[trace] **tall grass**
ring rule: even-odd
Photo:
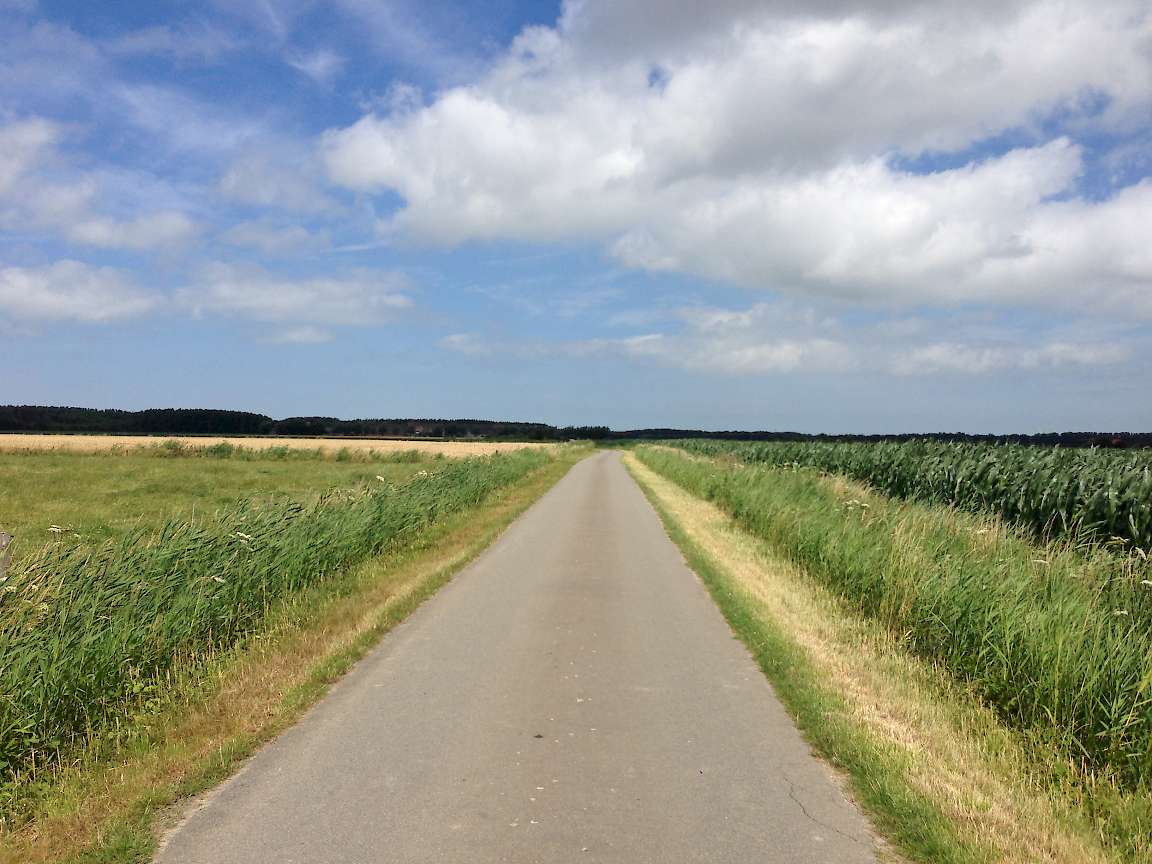
[[[910,649],[941,664],[997,710],[1004,720],[1064,754],[1080,773],[1131,788],[1152,784],[1152,572],[1139,556],[1128,557],[1056,544],[1039,545],[995,520],[946,508],[893,500],[809,469],[778,469],[694,459],[670,450],[643,448],[637,454],[646,465],[694,494],[716,503],[745,527],[801,566],[849,603],[903,636]]]
[[[1145,550],[1152,550],[1152,450],[1126,451],[939,442],[926,440],[872,443],[790,442],[731,442],[699,440],[676,443],[685,450],[710,456],[731,455],[750,463],[780,466],[798,464],[852,477],[893,495],[993,512],[1046,536],[1062,534],[1108,539],[1116,536]]]
[[[408,541],[444,515],[474,507],[498,489],[517,481],[550,460],[546,452],[526,450],[503,455],[452,462],[396,486],[387,483],[332,494],[310,505],[290,503],[238,507],[210,521],[171,520],[155,533],[137,531],[100,546],[51,546],[21,561],[0,588],[0,777],[19,771],[31,762],[51,761],[155,688],[176,664],[212,655],[257,631],[272,605],[296,591],[323,580],[361,560]]]

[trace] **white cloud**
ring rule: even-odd
[[[11,267],[0,269],[0,311],[21,319],[68,320],[87,322],[103,322],[140,316],[152,310],[158,303],[156,298],[137,289],[123,272],[112,268],[96,267],[73,260],[65,260],[39,267]]]
[[[102,218],[84,219],[68,225],[66,229],[67,236],[75,242],[100,247],[139,250],[179,247],[191,241],[199,233],[196,225],[181,212],[163,211],[125,220]]]
[[[850,373],[878,373],[895,375],[976,374],[1112,365],[1124,362],[1133,353],[1130,344],[1086,330],[1080,339],[1071,339],[1067,333],[1035,332],[1022,333],[1002,325],[966,322],[962,316],[954,316],[943,326],[922,320],[872,322],[833,316],[811,307],[785,303],[758,303],[744,310],[692,309],[681,312],[686,327],[678,333],[647,338],[639,352],[635,346],[626,346],[626,354],[649,356],[665,364],[692,370],[736,375]]]
[[[307,54],[290,57],[287,62],[293,68],[320,84],[329,85],[339,76],[345,65],[345,61],[342,56],[330,50],[321,49]]]
[[[1014,301],[1081,306],[1087,293],[1103,306],[1152,315],[1152,296],[1137,286],[1152,283],[1152,253],[1136,235],[1152,210],[1152,183],[1137,184],[1104,203],[1050,199],[1067,188],[1081,168],[1079,149],[1062,139],[1037,148],[1014,151],[978,165],[927,175],[897,173],[880,161],[842,166],[820,174],[750,182],[668,211],[662,218],[623,234],[614,244],[615,255],[631,266],[692,273],[745,286],[845,298],[950,303]]]
[[[908,375],[932,375],[944,372],[978,374],[1014,370],[1058,369],[1068,367],[1084,367],[1114,365],[1127,359],[1131,352],[1126,346],[1054,342],[1034,347],[975,346],[950,342],[940,342],[895,353],[890,360],[893,372]]]
[[[198,315],[211,313],[272,323],[293,322],[315,326],[328,325],[368,325],[388,322],[413,304],[406,292],[411,287],[407,277],[400,273],[363,271],[336,277],[297,278],[278,276],[260,268],[218,263],[207,268],[202,280],[178,293],[180,303]]]
[[[149,250],[183,246],[195,237],[199,229],[190,217],[176,209],[149,206],[156,203],[180,203],[180,196],[151,176],[122,171],[82,171],[72,167],[56,149],[61,137],[60,127],[42,118],[32,118],[0,126],[0,227],[15,231],[31,229],[57,231],[73,243],[106,248]],[[140,215],[114,216],[108,210]]]
[[[1139,0],[992,2],[759,3],[734,0],[703,4],[680,0],[572,0],[556,28],[530,28],[489,72],[471,85],[445,89],[429,104],[395,108],[326,134],[322,148],[330,177],[353,190],[399,192],[406,204],[380,225],[383,234],[442,244],[495,239],[605,242],[628,265],[685,272],[755,288],[887,302],[1005,302],[1083,305],[1085,292],[1111,308],[1151,316],[1149,247],[1127,226],[1147,224],[1152,192],[1137,185],[1104,202],[1076,197],[1083,157],[1074,137],[1088,130],[1124,131],[1147,124],[1152,95],[1152,10]],[[967,165],[927,176],[902,169],[904,159],[942,151]],[[1007,131],[1034,143],[1000,155],[972,158],[968,148]],[[1045,134],[1053,117],[1062,118],[1064,136]],[[1089,226],[1084,240],[1071,228]]]
[[[475,334],[469,333],[458,333],[446,336],[439,340],[438,344],[443,348],[454,352],[474,356],[491,356],[494,352],[491,345]]]
[[[219,181],[219,190],[226,198],[258,207],[292,212],[317,213],[333,210],[337,205],[324,191],[319,183],[320,167],[309,153],[295,153],[291,147],[264,142],[247,148],[231,162]]]
[[[310,252],[329,247],[329,238],[324,234],[317,234],[300,225],[290,225],[284,226],[265,221],[247,221],[236,224],[221,236],[226,242],[236,246],[254,248],[268,255]]]
[[[0,0],[0,8],[17,13],[27,13],[36,9],[38,5],[38,0]]]
[[[234,152],[251,142],[260,140],[268,134],[266,118],[256,115],[241,115],[208,102],[177,88],[158,84],[122,83],[117,81],[102,95],[110,99],[115,110],[128,122],[147,133],[167,148],[183,155],[216,157]]]
[[[124,33],[111,38],[102,43],[103,49],[115,56],[157,56],[180,62],[194,61],[206,64],[212,63],[224,56],[241,49],[244,45],[235,35],[212,27],[202,21],[194,23],[188,22],[176,27],[165,25],[151,26]]]
[[[1135,353],[1130,334],[1098,332],[1087,326],[1060,331],[1044,328],[1024,333],[1007,325],[954,317],[945,326],[923,319],[854,320],[790,302],[758,303],[745,309],[689,308],[678,311],[679,328],[624,338],[601,338],[553,343],[503,344],[490,341],[474,333],[455,334],[439,341],[441,348],[474,356],[494,356],[505,352],[526,358],[546,356],[600,356],[621,357],[701,373],[734,376],[882,374],[891,376],[976,375],[1114,366],[1125,362]]]
[[[39,161],[41,157],[52,149],[59,137],[58,127],[53,123],[43,118],[32,118],[0,126],[0,195],[4,194]]]
[[[277,332],[270,336],[266,341],[276,344],[285,344],[308,345],[322,344],[332,341],[334,336],[331,331],[323,328],[311,326],[300,326]]]

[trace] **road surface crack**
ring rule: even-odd
[[[825,829],[833,832],[859,845],[863,842],[858,838],[822,821],[814,816],[809,811],[805,805],[796,794],[797,789],[797,785],[791,778],[784,774],[780,774],[788,785],[788,794],[790,798],[799,808],[807,819],[817,825]]]

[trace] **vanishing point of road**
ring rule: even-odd
[[[254,756],[241,772],[210,795],[168,836],[157,860],[163,864],[458,864],[606,862],[625,864],[754,864],[854,864],[876,860],[868,827],[803,741],[762,676],[665,533],[656,514],[613,452],[585,459],[510,528],[493,546],[387,637],[298,724]]]

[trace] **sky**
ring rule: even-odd
[[[0,0],[0,403],[129,408],[208,406],[289,415],[519,419],[578,425],[854,432],[1152,430],[1152,9],[1145,0],[555,0],[72,0]]]

